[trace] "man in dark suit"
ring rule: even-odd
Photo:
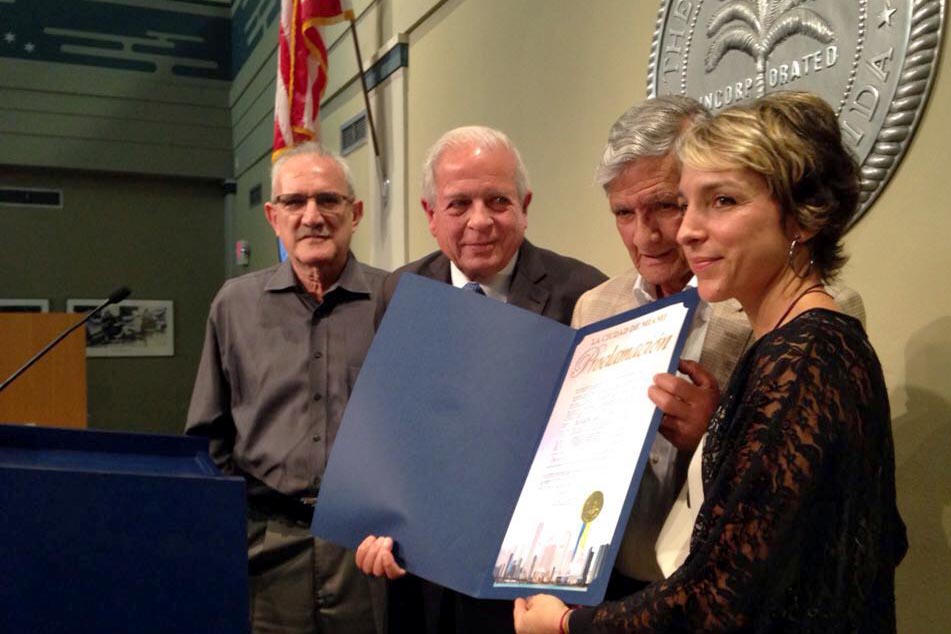
[[[600,271],[584,263],[535,246],[524,239],[531,196],[526,171],[517,149],[504,133],[487,127],[472,126],[454,129],[442,136],[428,152],[423,169],[422,206],[428,218],[430,230],[440,249],[389,274],[384,283],[383,298],[388,303],[402,273],[409,272],[471,290],[568,324],[579,295],[608,279]],[[396,580],[390,586],[390,634],[422,634],[514,633],[511,602],[474,599],[407,575],[394,559],[392,538],[369,536],[357,551],[357,564],[367,573]]]
[[[568,324],[577,298],[584,292],[607,279],[599,270],[582,262],[533,245],[525,239],[528,208],[532,197],[524,165],[516,148],[503,132],[480,126],[469,126],[452,130],[443,135],[429,151],[423,167],[422,206],[428,218],[430,230],[439,245],[439,250],[396,270],[384,283],[383,298],[388,302],[402,273],[409,272],[462,287],[474,281],[486,295]]]
[[[517,267],[512,277],[506,302],[567,324],[569,324],[573,306],[580,294],[579,290],[599,285],[598,279],[605,279],[598,270],[582,262],[533,245],[525,239],[518,250]],[[404,272],[414,273],[431,279],[452,283],[450,261],[440,250],[397,269],[385,279],[383,295],[387,303],[392,296],[400,275]]]

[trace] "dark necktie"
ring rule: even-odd
[[[463,290],[476,293],[485,296],[485,293],[480,284],[476,282],[470,281],[465,284],[462,288]]]

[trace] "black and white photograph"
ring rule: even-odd
[[[109,305],[88,321],[86,325],[87,340],[86,357],[160,356],[174,356],[174,331],[173,302],[168,300],[126,300],[117,304]],[[67,299],[67,312],[86,313],[102,303],[102,299]]]
[[[31,313],[49,312],[50,305],[48,299],[0,299],[0,312]]]

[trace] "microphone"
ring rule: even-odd
[[[107,305],[120,302],[126,299],[131,294],[131,290],[126,286],[120,286],[112,292],[104,304],[91,311],[90,315],[105,307]]]
[[[1,393],[6,387],[47,353],[62,340],[79,327],[82,326],[94,316],[108,305],[118,303],[125,299],[131,294],[131,290],[126,286],[120,286],[113,291],[105,301],[84,315],[80,321],[70,327],[58,336],[37,353],[3,382],[0,386]]]

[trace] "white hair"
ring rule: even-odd
[[[435,204],[435,170],[441,156],[448,149],[472,145],[488,149],[496,149],[500,148],[508,150],[515,159],[516,167],[516,189],[520,204],[529,192],[529,185],[527,171],[518,150],[506,134],[498,130],[484,126],[465,126],[453,129],[442,135],[428,151],[423,165],[422,182],[422,196],[431,205]]]
[[[620,116],[611,128],[601,161],[595,175],[596,182],[606,188],[629,163],[641,158],[663,156],[671,152],[677,140],[689,123],[708,119],[710,115],[705,107],[692,98],[678,95],[665,95],[645,100],[633,106]]]
[[[280,172],[287,160],[295,156],[308,155],[331,158],[339,165],[345,177],[349,196],[354,197],[355,191],[352,173],[346,161],[339,155],[326,149],[318,141],[308,141],[284,150],[272,164],[271,173],[271,185],[272,197],[277,184]]]

